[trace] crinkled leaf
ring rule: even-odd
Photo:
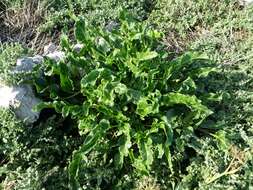
[[[88,85],[95,85],[96,82],[99,76],[100,72],[98,70],[94,70],[92,71],[81,80],[82,87],[83,85],[84,87]]]
[[[202,105],[200,100],[195,97],[197,96],[192,96],[186,95],[179,93],[168,93],[162,97],[162,104],[166,106],[171,107],[174,105],[178,104],[182,104],[186,106],[192,110],[195,114],[194,118],[195,117],[197,119],[202,118],[201,121],[202,121],[208,116],[213,113],[212,112],[212,111],[207,108],[206,106]],[[201,123],[196,123],[199,124]]]
[[[110,124],[108,120],[102,119],[99,123],[90,133],[86,138],[83,144],[80,149],[80,152],[84,154],[87,154],[97,143],[100,138],[103,137],[103,136],[109,128],[110,126]]]
[[[60,43],[61,47],[65,50],[70,50],[70,43],[66,34],[64,34],[61,36]]]
[[[122,134],[123,133],[120,137],[118,141],[119,145],[118,151],[119,151],[117,155],[116,153],[115,159],[115,163],[116,167],[121,168],[123,167],[124,159],[124,157],[128,156],[129,152],[129,148],[132,146],[130,132],[130,125],[128,124],[124,124],[123,128],[121,130]]]
[[[196,85],[194,81],[193,81],[191,77],[188,77],[187,79],[183,81],[179,89],[180,92],[183,93],[194,93],[196,89]]]
[[[82,158],[81,154],[77,151],[74,151],[73,154],[71,162],[70,162],[68,170],[69,178],[70,189],[73,190],[79,189],[80,185],[78,181],[78,174],[80,165]]]
[[[102,37],[98,37],[96,41],[97,48],[101,51],[101,52],[106,53],[110,51],[110,44]]]
[[[149,171],[151,166],[153,162],[153,152],[152,147],[153,149],[152,143],[152,139],[150,138],[146,138],[148,139],[142,139],[138,142],[138,146],[139,150],[141,156],[146,169],[146,173],[147,172]]]
[[[69,92],[73,90],[74,86],[73,87],[73,82],[70,78],[70,76],[69,69],[65,63],[60,62],[59,64],[60,72],[60,82],[62,89],[63,90],[67,92]]]

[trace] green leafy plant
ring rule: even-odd
[[[84,143],[78,150],[74,151],[69,167],[70,188],[77,189],[81,184],[81,170],[90,155],[95,152],[104,163],[103,167],[112,166],[116,171],[126,174],[135,171],[138,175],[149,174],[155,161],[166,160],[167,164],[167,170],[174,174],[173,155],[176,151],[183,152],[187,141],[194,135],[194,130],[200,127],[201,123],[213,112],[201,102],[208,102],[203,86],[199,85],[198,80],[207,76],[209,72],[213,71],[209,60],[204,56],[193,53],[187,53],[178,57],[168,54],[161,42],[162,34],[146,25],[137,22],[127,14],[123,12],[120,16],[120,27],[110,32],[87,24],[83,18],[77,19],[75,26],[75,37],[78,43],[83,44],[83,48],[78,52],[74,50],[66,35],[62,35],[61,45],[66,54],[65,60],[57,62],[47,59],[37,71],[33,81],[38,93],[45,101],[37,106],[37,109],[52,108],[66,118],[71,118],[79,130],[79,135],[85,137]],[[42,77],[41,70],[44,72]]]

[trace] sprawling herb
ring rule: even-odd
[[[78,125],[80,135],[84,135],[86,138],[82,146],[74,152],[69,167],[69,175],[71,188],[76,189],[80,186],[79,181],[79,173],[86,156],[95,150],[105,161],[106,165],[111,165],[118,170],[130,171],[134,170],[141,174],[149,174],[154,160],[163,159],[167,161],[168,171],[173,172],[173,152],[177,149],[183,150],[184,144],[179,142],[187,139],[201,124],[212,112],[202,102],[199,98],[203,95],[203,89],[199,89],[197,82],[199,78],[207,76],[209,72],[213,70],[205,57],[191,53],[187,53],[176,58],[170,58],[160,41],[162,34],[145,25],[136,22],[126,14],[122,13],[120,21],[120,28],[116,28],[110,31],[90,26],[81,18],[76,21],[75,34],[77,42],[83,44],[83,48],[77,53],[65,35],[61,41],[62,47],[66,54],[66,59],[57,63],[51,60],[46,60],[35,78],[34,83],[39,94],[44,98],[45,102],[37,106],[37,109],[53,108],[64,117],[71,117]],[[42,68],[44,76],[40,75]]]

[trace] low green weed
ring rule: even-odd
[[[17,82],[11,73],[11,70],[15,67],[17,59],[28,53],[28,52],[22,45],[13,43],[14,44],[0,44],[0,81],[3,83],[13,84]]]
[[[39,95],[45,102],[37,106],[37,109],[52,108],[66,118],[70,117],[76,124],[79,130],[79,135],[85,137],[83,145],[73,153],[72,159],[68,168],[69,172],[70,188],[74,189],[89,184],[88,188],[94,187],[94,183],[99,187],[110,185],[116,188],[122,188],[122,180],[128,175],[135,173],[139,176],[151,174],[155,163],[166,161],[165,168],[171,176],[178,172],[178,168],[174,165],[177,161],[175,155],[184,153],[188,142],[195,136],[194,131],[213,113],[207,106],[212,100],[213,94],[206,92],[201,82],[210,72],[214,71],[212,63],[204,56],[189,52],[178,57],[168,54],[160,40],[163,35],[150,27],[137,22],[125,12],[120,14],[120,27],[111,31],[91,26],[81,18],[76,20],[75,29],[75,37],[78,43],[84,44],[80,52],[73,51],[73,46],[69,41],[66,35],[62,36],[61,45],[66,54],[66,59],[57,63],[49,59],[38,69],[38,73],[33,82]],[[96,168],[95,176],[87,178],[89,172],[88,165],[91,156],[103,163]],[[41,78],[41,70],[45,75]]]
[[[215,110],[211,117],[216,123],[209,123],[212,127],[217,128],[218,132],[210,131],[203,133],[212,135],[214,138],[204,137],[199,142],[200,146],[192,145],[197,153],[196,157],[192,158],[189,165],[178,186],[179,189],[248,189],[252,188],[252,156],[249,155],[252,153],[252,113],[251,109],[253,104],[252,99],[252,27],[252,4],[245,7],[239,6],[238,1],[218,1],[214,0],[200,1],[169,1],[172,3],[166,4],[167,1],[159,1],[156,8],[151,14],[149,20],[154,23],[161,29],[167,33],[166,41],[171,50],[177,49],[180,51],[193,50],[207,53],[217,64],[221,68],[222,72],[217,75],[214,75],[204,81],[209,91],[221,92],[226,94],[222,101]],[[231,163],[237,171],[233,170],[226,171]],[[237,153],[233,153],[235,148]],[[239,160],[235,155],[239,155]]]
[[[61,1],[55,0],[48,3],[52,10],[48,14],[45,20],[45,23],[41,25],[40,30],[45,32],[59,30],[64,29],[69,32],[73,26],[73,19],[71,16],[72,14],[84,16],[86,17],[88,22],[89,22],[93,25],[105,26],[112,22],[118,22],[117,18],[120,10],[123,8],[131,12],[134,16],[140,20],[144,20],[148,18],[148,16],[151,12],[156,2],[157,1],[145,0],[139,0],[141,1],[131,0],[127,1],[121,0],[92,0],[88,1],[74,0],[69,0]]]

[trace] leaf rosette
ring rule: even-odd
[[[72,160],[69,166],[69,175],[72,188],[79,186],[79,171],[84,159],[91,151],[99,151],[106,159],[109,165],[113,164],[117,170],[127,169],[131,168],[142,173],[147,174],[151,171],[154,160],[165,159],[168,164],[168,170],[173,173],[173,151],[177,150],[176,140],[181,138],[188,133],[193,133],[212,112],[201,100],[201,94],[198,88],[198,79],[205,77],[214,70],[210,65],[210,61],[204,56],[193,53],[186,53],[176,58],[168,53],[161,42],[163,35],[144,24],[139,23],[122,15],[120,21],[120,29],[109,31],[88,25],[83,18],[77,19],[75,27],[75,39],[84,46],[77,53],[65,34],[62,39],[62,48],[65,52],[66,56],[65,60],[57,62],[47,59],[39,70],[43,70],[44,76],[41,80],[41,74],[35,77],[33,82],[39,94],[45,101],[36,107],[37,109],[52,108],[64,117],[71,117],[77,124],[81,135],[85,135],[86,139],[79,150],[74,151]],[[99,148],[103,142],[108,142],[104,149]]]

